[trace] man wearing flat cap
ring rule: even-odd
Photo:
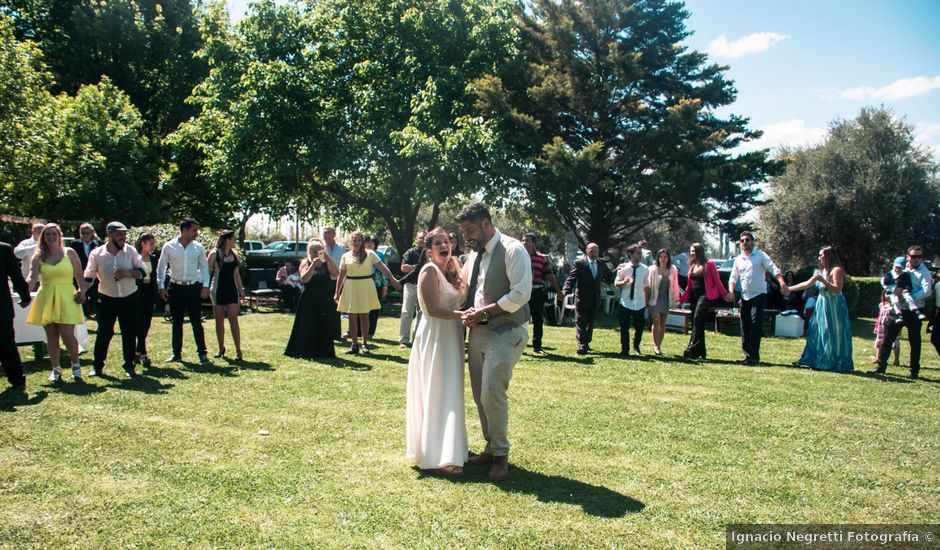
[[[87,280],[98,278],[100,301],[98,315],[98,331],[94,349],[93,369],[90,376],[102,376],[110,342],[114,334],[114,324],[117,319],[121,330],[123,357],[123,367],[128,376],[135,377],[134,366],[137,327],[141,305],[138,297],[136,280],[145,277],[145,267],[140,255],[133,246],[126,246],[127,228],[122,223],[115,221],[106,225],[107,243],[90,252],[84,275]]]

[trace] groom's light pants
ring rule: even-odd
[[[485,326],[471,327],[469,339],[468,354],[469,371],[473,397],[477,407],[484,437],[487,442],[485,451],[496,456],[508,455],[510,445],[508,438],[508,404],[507,393],[514,366],[520,358],[528,342],[527,326],[523,325],[498,333]]]
[[[399,343],[404,344],[410,344],[412,341],[412,321],[416,319],[420,322],[421,311],[418,305],[418,296],[417,285],[412,283],[407,283],[403,285],[403,292],[402,305],[400,317],[400,336]]]

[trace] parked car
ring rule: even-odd
[[[307,243],[299,241],[276,241],[271,243],[266,247],[259,250],[246,251],[246,261],[249,266],[272,266],[281,264],[286,260],[296,260],[298,261],[306,256],[306,251]]]
[[[253,240],[245,240],[243,244],[243,250],[247,253],[249,252],[261,250],[265,248],[265,244],[261,241]]]
[[[388,245],[380,245],[376,250],[384,255],[386,264],[393,273],[398,273],[401,265],[401,258],[399,253],[395,247]]]
[[[735,259],[734,257],[723,260],[716,259],[715,261],[719,276],[724,286],[727,288],[730,277],[731,271],[733,267]]]

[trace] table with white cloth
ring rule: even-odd
[[[33,345],[39,360],[45,353],[46,335],[43,327],[26,323],[32,306],[35,302],[36,293],[31,293],[33,300],[25,308],[19,305],[19,298],[16,294],[12,296],[14,307],[14,326],[16,345]],[[84,351],[88,345],[88,330],[85,324],[75,325],[75,331],[80,351]]]

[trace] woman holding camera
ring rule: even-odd
[[[307,257],[300,263],[299,274],[304,287],[297,306],[293,328],[284,355],[299,358],[335,358],[335,351],[333,341],[333,298],[334,284],[331,277],[337,276],[339,271],[335,263],[325,251],[323,244],[319,239],[311,239],[307,246]]]

